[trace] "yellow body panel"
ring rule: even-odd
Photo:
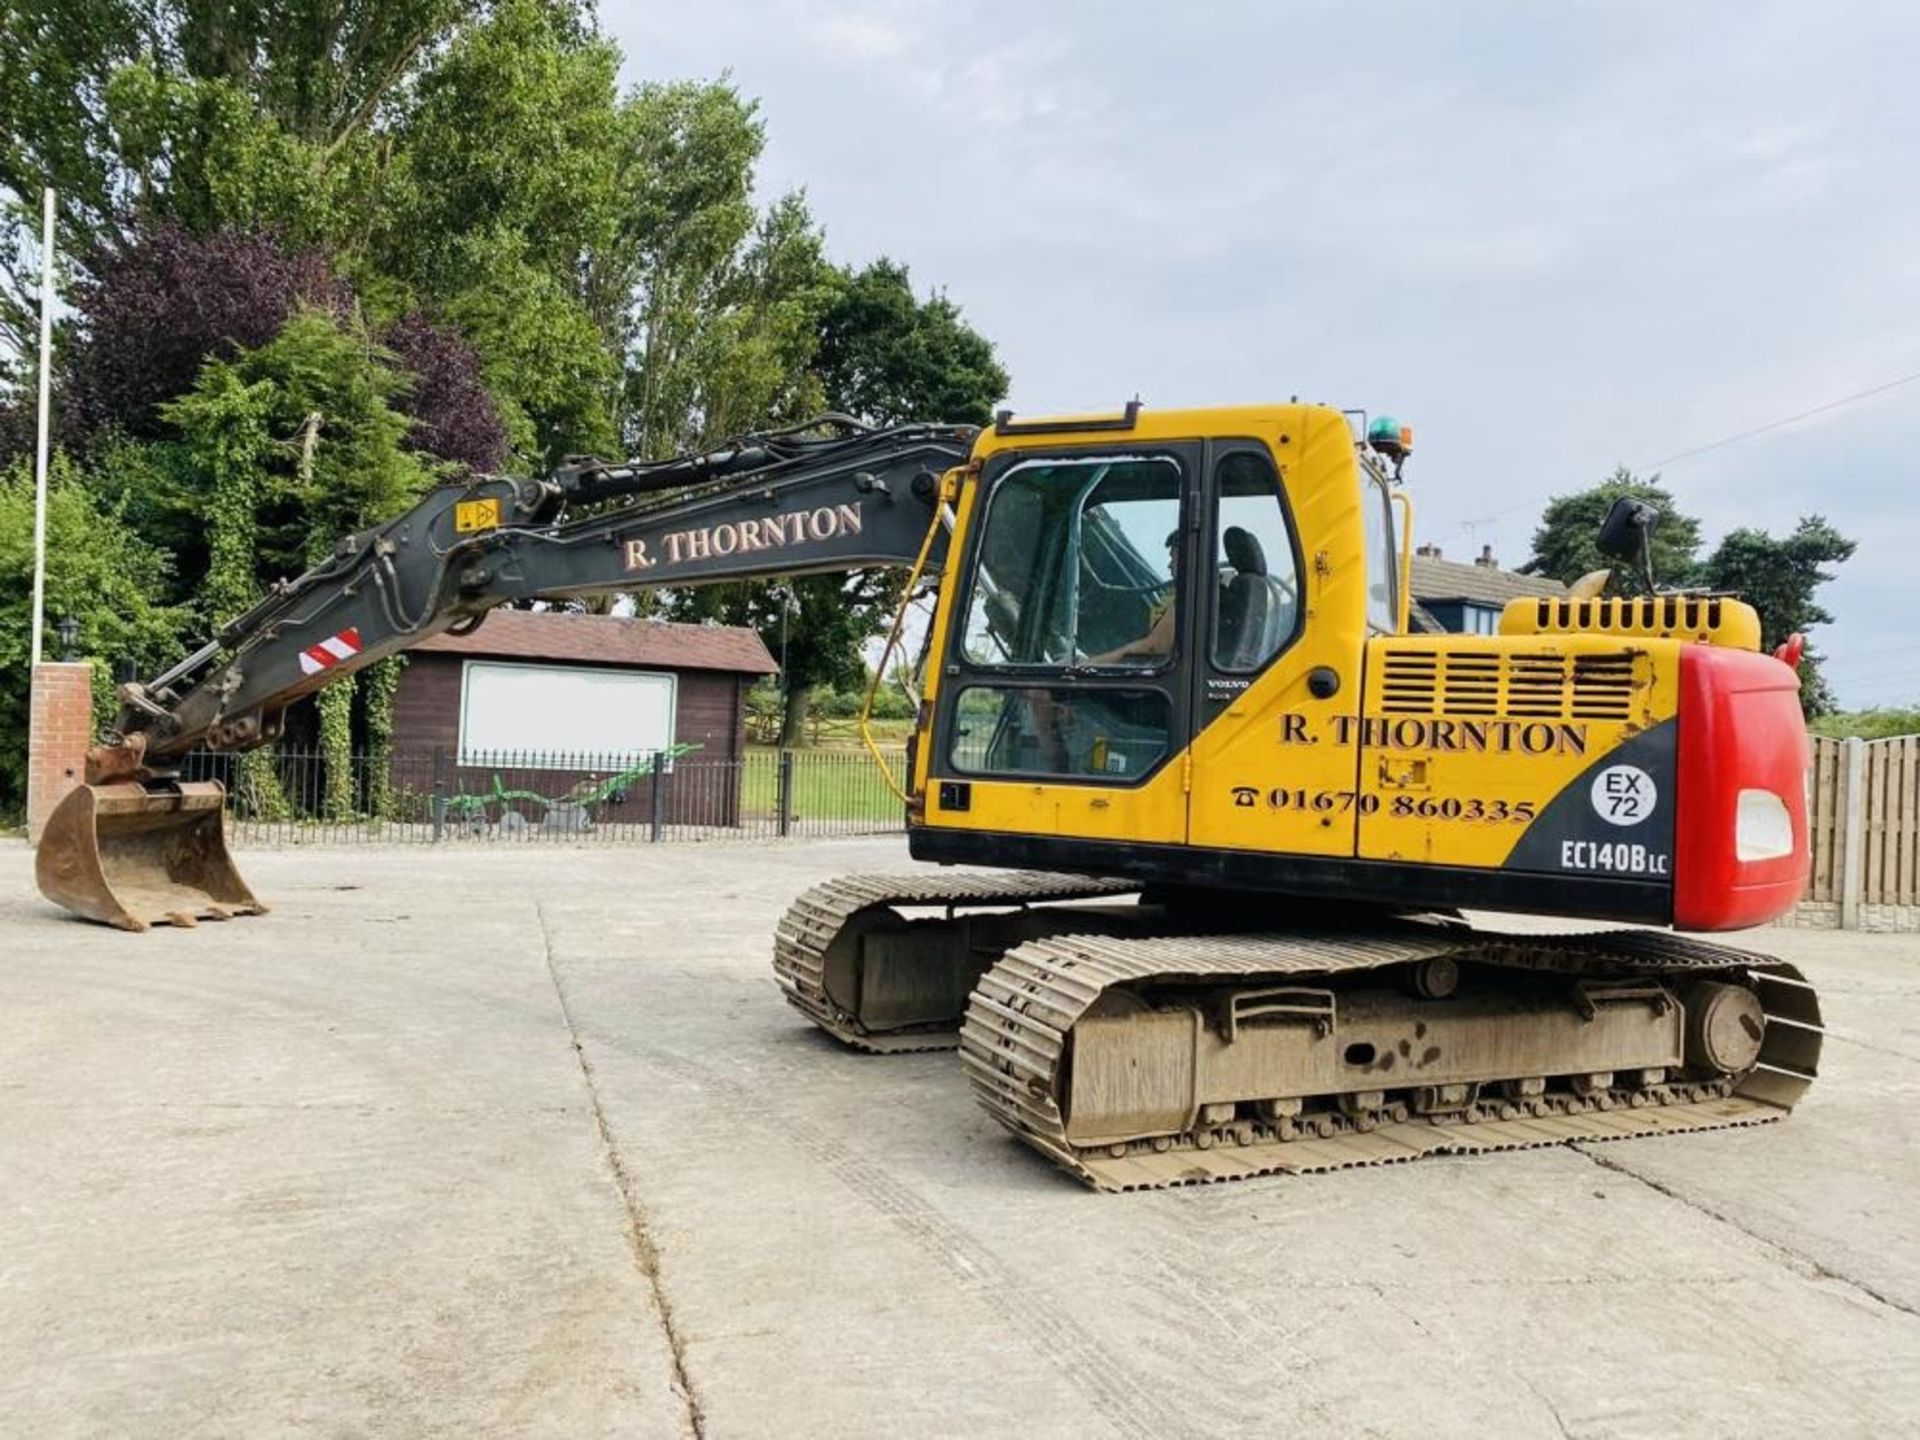
[[[1521,639],[1450,635],[1381,638],[1369,645],[1365,711],[1360,719],[1334,728],[1360,754],[1359,857],[1493,868],[1503,864],[1528,826],[1555,796],[1597,761],[1678,711],[1678,644],[1669,640],[1628,644],[1604,637],[1579,636]]]

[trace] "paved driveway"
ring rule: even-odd
[[[780,1002],[768,969],[771,925],[792,894],[830,873],[905,865],[901,841],[774,845],[250,852],[242,861],[273,916],[128,937],[61,919],[34,896],[25,848],[0,844],[0,1427],[14,1435],[1094,1436],[1277,1435],[1886,1435],[1920,1424],[1920,948],[1913,939],[1781,931],[1745,940],[1795,959],[1822,988],[1832,1025],[1822,1081],[1782,1126],[1130,1196],[1094,1196],[1016,1146],[972,1106],[950,1053],[873,1060],[839,1051]]]

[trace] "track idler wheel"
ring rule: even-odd
[[[1762,1002],[1754,991],[1744,986],[1714,981],[1698,981],[1685,992],[1685,1058],[1690,1069],[1730,1075],[1742,1075],[1757,1062],[1764,1037],[1766,1022]]]

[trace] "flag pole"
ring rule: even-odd
[[[31,627],[31,664],[38,667],[42,658],[42,634],[44,627],[46,522],[49,448],[51,323],[54,282],[54,250],[55,192],[49,187],[44,192],[43,237],[42,241],[43,263],[39,348],[38,406],[34,548]]]

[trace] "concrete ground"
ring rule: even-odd
[[[66,920],[36,897],[24,847],[0,844],[0,1431],[25,1436],[475,1436],[1886,1435],[1920,1426],[1920,954],[1911,938],[1789,931],[1748,938],[1799,962],[1822,989],[1833,1028],[1820,1081],[1798,1114],[1780,1126],[1128,1196],[1095,1196],[1019,1147],[975,1110],[950,1053],[874,1059],[841,1052],[781,1003],[767,967],[772,924],[793,893],[830,873],[904,865],[898,839],[779,845],[252,852],[241,857],[271,917],[132,937]]]

